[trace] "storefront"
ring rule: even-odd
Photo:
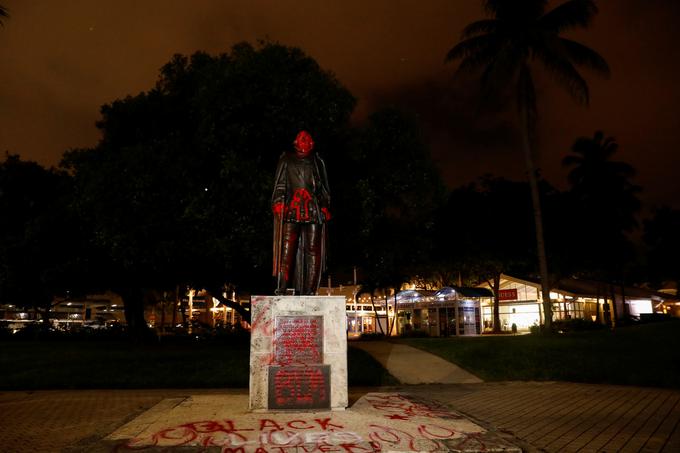
[[[406,332],[410,330],[426,332],[430,336],[440,337],[451,336],[480,335],[482,331],[481,305],[493,297],[490,291],[478,288],[445,287],[437,291],[415,290],[402,291],[396,295],[399,332]]]
[[[573,278],[565,278],[555,283],[550,292],[553,320],[584,319],[609,325],[625,317],[639,318],[644,315],[659,312],[664,301],[675,298],[655,291],[632,287],[623,287],[609,283]],[[543,312],[541,286],[539,281],[501,274],[499,294],[499,314],[502,331],[512,331],[513,323],[518,331],[529,331],[531,326],[543,324]],[[493,299],[482,304],[483,327],[485,331],[491,331],[493,327]],[[481,288],[489,290],[491,285],[485,284]]]

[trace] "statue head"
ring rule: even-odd
[[[311,136],[308,132],[303,130],[298,133],[295,139],[294,144],[297,156],[302,158],[306,157],[311,154],[312,150],[314,146],[314,142]]]

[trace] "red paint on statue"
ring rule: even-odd
[[[305,131],[300,131],[296,137],[294,144],[296,150],[296,154],[301,158],[307,157],[311,152],[314,146],[314,142],[310,134]]]
[[[289,210],[291,210],[295,213],[295,217],[298,222],[303,221],[311,221],[310,208],[310,202],[312,201],[312,197],[309,193],[305,188],[295,189],[295,191],[289,206]]]

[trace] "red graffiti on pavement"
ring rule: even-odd
[[[345,430],[344,426],[328,417],[308,420],[298,418],[284,421],[263,418],[258,421],[256,428],[237,427],[233,420],[210,420],[187,423],[163,429],[145,438],[135,438],[117,447],[121,450],[134,450],[159,447],[197,446],[206,447],[222,447],[222,452],[243,453],[261,453],[272,452],[285,453],[288,448],[299,448],[306,453],[337,451],[356,453],[374,451],[375,448],[359,444],[365,441],[358,434]]]
[[[207,420],[182,424],[161,429],[147,436],[131,440],[119,446],[120,450],[190,446],[209,448],[219,447],[224,453],[313,453],[324,452],[363,453],[389,451],[411,451],[428,452],[474,448],[482,451],[487,449],[481,432],[455,431],[452,421],[463,418],[439,403],[403,394],[371,394],[365,396],[365,400],[372,409],[368,411],[375,422],[360,426],[360,434],[347,427],[341,416],[323,417],[298,413],[285,418],[280,414],[248,421],[220,420]],[[381,417],[387,418],[390,422],[378,422]]]
[[[384,413],[385,418],[396,420],[408,420],[414,417],[421,417],[445,419],[449,420],[462,418],[461,416],[450,410],[445,406],[435,402],[419,399],[409,395],[405,395],[396,393],[398,394],[371,395],[367,399],[368,403],[375,409]]]
[[[421,424],[411,432],[391,426],[376,424],[368,424],[368,434],[365,438],[355,432],[347,430],[342,424],[328,417],[309,419],[297,418],[284,421],[265,418],[260,419],[250,427],[237,427],[233,420],[208,420],[183,424],[163,429],[147,437],[134,439],[118,446],[118,450],[137,450],[153,448],[189,446],[204,447],[221,447],[221,451],[227,453],[288,453],[299,452],[306,453],[329,452],[362,453],[401,450],[428,452],[448,450],[453,442],[460,447],[474,445],[482,449],[486,448],[478,434],[461,434],[456,438],[456,434],[452,429],[434,424]]]

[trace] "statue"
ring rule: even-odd
[[[294,152],[284,152],[278,162],[272,199],[272,209],[274,216],[274,239],[273,274],[277,279],[277,287],[276,294],[284,294],[291,285],[295,288],[295,294],[314,295],[318,290],[322,273],[325,269],[326,241],[326,223],[331,217],[329,210],[330,194],[325,165],[322,159],[313,151],[314,141],[308,132],[300,131],[294,142]]]

